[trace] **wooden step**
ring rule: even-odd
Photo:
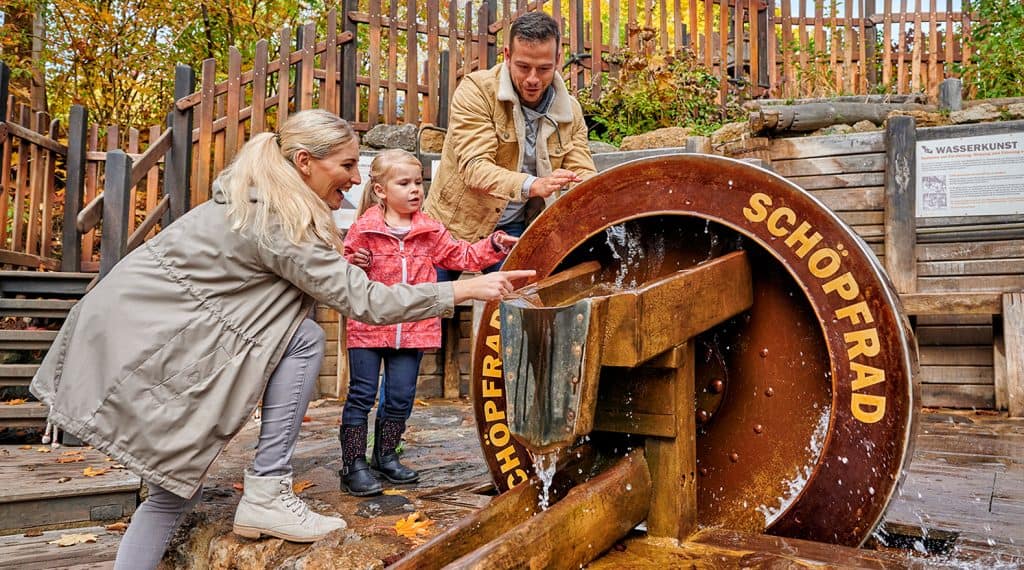
[[[20,271],[0,271],[0,297],[10,298],[19,295],[67,297],[80,297],[84,295],[88,285],[97,274],[94,273],[52,272]]]
[[[39,364],[5,364],[0,366],[0,387],[9,386],[27,386],[31,381],[39,367]],[[1,401],[0,405],[3,405]]]
[[[113,469],[114,463],[107,460],[104,454],[89,448],[55,448],[37,444],[30,446],[0,446],[0,522],[0,533],[49,525],[109,521],[130,515],[135,509],[141,481],[138,476],[124,469]],[[79,452],[85,461],[69,463],[57,463],[63,453]],[[82,473],[86,467],[110,468],[105,474],[88,478]]]
[[[0,316],[55,318],[65,318],[70,310],[77,301],[73,300],[51,299],[0,299]]]
[[[0,428],[39,427],[45,427],[48,414],[48,407],[41,402],[31,401],[22,404],[10,405],[6,402],[0,402]]]
[[[97,570],[112,567],[123,533],[106,530],[104,526],[89,526],[46,531],[36,536],[27,537],[21,532],[0,537],[0,559],[10,568],[16,568],[20,570],[49,570],[55,568],[63,568],[67,570]],[[78,544],[72,547],[62,547],[51,543],[68,534],[90,534],[96,536],[96,542]]]
[[[0,330],[0,350],[43,350],[48,349],[57,335],[58,331],[42,330]]]

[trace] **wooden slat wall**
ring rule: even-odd
[[[861,134],[772,140],[769,147],[772,169],[811,193],[834,211],[862,237],[879,259],[883,261],[883,243],[885,147],[884,133],[880,131]]]

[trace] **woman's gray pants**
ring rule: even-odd
[[[258,476],[278,476],[291,473],[291,461],[303,418],[313,391],[323,359],[325,347],[323,329],[311,319],[305,319],[294,334],[280,362],[268,382],[263,398],[261,428],[252,470]],[[184,499],[148,481],[149,496],[135,512],[119,547],[114,570],[142,570],[155,568],[161,559],[176,528],[201,497],[202,487],[189,499]]]

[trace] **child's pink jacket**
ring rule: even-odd
[[[372,260],[367,272],[369,278],[389,285],[400,283],[418,284],[437,281],[435,265],[446,269],[478,271],[500,261],[508,254],[504,251],[496,251],[489,237],[472,244],[456,239],[439,222],[420,212],[414,213],[410,231],[401,241],[388,231],[380,206],[374,206],[366,211],[349,229],[344,241],[344,256],[350,261],[357,250],[364,248],[372,252]],[[441,347],[441,333],[440,318],[435,318],[394,325],[369,325],[350,318],[347,322],[347,348],[409,348],[428,349]]]

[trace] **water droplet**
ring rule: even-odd
[[[628,492],[629,492],[633,489],[632,488],[631,484],[628,484],[625,486],[625,490]]]

